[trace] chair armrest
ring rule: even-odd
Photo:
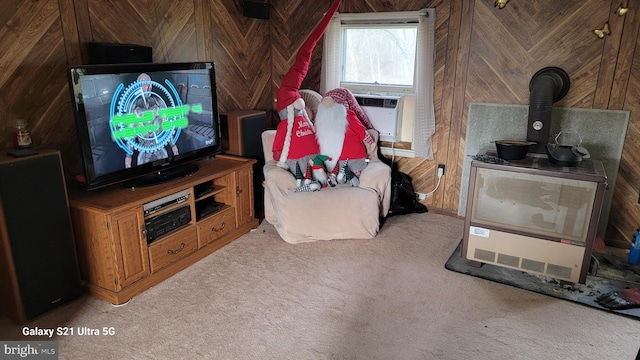
[[[359,178],[360,182],[360,187],[370,188],[378,190],[383,188],[390,180],[391,176],[391,169],[389,166],[378,160],[372,160],[361,173]]]
[[[380,212],[381,216],[386,216],[390,207],[391,195],[391,168],[381,161],[376,158],[371,160],[367,166],[360,175],[359,180],[360,182],[359,187],[363,188],[367,188],[375,191],[378,195],[380,207]]]
[[[263,167],[263,172],[266,186],[274,186],[281,189],[296,189],[296,181],[294,176],[289,171],[282,168],[278,166],[276,162],[272,160],[268,160]]]
[[[276,130],[265,130],[261,135],[263,150],[264,159],[273,159],[273,153],[272,151],[273,143],[275,139]]]
[[[373,129],[368,129],[367,132],[371,137],[374,141],[370,144],[364,143],[369,158],[377,158],[378,147],[379,133],[377,130]]]

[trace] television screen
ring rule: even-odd
[[[85,188],[88,190],[130,180],[145,175],[140,182],[129,182],[127,186],[145,185],[184,175],[176,166],[193,164],[193,160],[221,151],[214,64],[210,62],[189,63],[90,65],[69,67],[69,84],[74,106],[74,113],[85,173]]]

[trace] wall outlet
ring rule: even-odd
[[[445,171],[445,165],[443,164],[438,164],[438,176],[440,177],[444,175]]]

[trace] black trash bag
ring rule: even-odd
[[[397,166],[393,163],[392,167],[391,178],[391,199],[389,211],[387,216],[403,215],[413,213],[423,213],[429,210],[417,200],[410,176],[397,170]]]

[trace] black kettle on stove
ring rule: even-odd
[[[546,145],[546,149],[549,162],[552,164],[565,167],[574,167],[579,165],[582,160],[590,157],[590,154],[587,149],[582,146],[582,138],[576,133],[572,132],[560,131],[555,137],[555,143]]]

